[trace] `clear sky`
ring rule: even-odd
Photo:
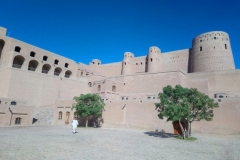
[[[0,26],[7,28],[7,35],[71,59],[75,61],[88,64],[91,60],[96,58],[101,60],[103,64],[122,61],[124,52],[129,51],[134,53],[135,57],[147,55],[149,46],[157,46],[164,52],[190,48],[192,39],[196,36],[205,32],[212,31],[224,31],[229,34],[235,61],[236,68],[240,68],[240,6],[239,0],[174,0],[0,0],[1,4],[0,15]]]

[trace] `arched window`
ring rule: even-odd
[[[65,77],[68,78],[71,76],[72,72],[68,70],[65,72]]]
[[[16,46],[14,51],[16,52],[20,52],[21,48],[18,46]]]
[[[33,56],[34,58],[36,53],[32,51],[31,53],[30,51],[30,55],[32,58]]]
[[[38,62],[36,60],[32,60],[29,62],[28,69],[30,71],[35,71],[38,65]]]
[[[21,124],[21,118],[19,117],[15,119],[15,124],[17,125]]]
[[[47,61],[48,57],[47,56],[43,56],[43,60],[46,61]]]
[[[49,64],[44,64],[42,68],[42,73],[43,73],[47,74],[49,71],[51,67]]]
[[[59,76],[62,70],[61,68],[57,67],[56,69],[55,67],[54,74],[55,76]]]
[[[17,68],[19,68],[19,70],[22,66],[25,60],[26,59],[22,56],[20,55],[16,55],[18,56],[15,56],[13,60],[13,64],[12,67]]]
[[[59,60],[56,59],[54,62],[54,64],[58,65]]]
[[[89,87],[92,87],[92,83],[90,81],[88,84]]]
[[[101,91],[101,85],[98,85],[98,87],[97,91]]]
[[[62,120],[62,111],[60,111],[58,115],[58,119],[61,120]]]
[[[68,68],[69,64],[67,63],[65,63],[65,67]]]
[[[112,87],[112,92],[116,92],[116,86],[114,84]]]
[[[11,105],[16,105],[18,103],[14,101],[13,102],[12,100]]]

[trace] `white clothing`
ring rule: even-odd
[[[72,121],[73,133],[77,132],[76,131],[76,129],[78,125],[78,121],[77,120],[74,120]]]

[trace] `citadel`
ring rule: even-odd
[[[73,97],[81,94],[94,93],[100,95],[105,103],[105,110],[103,114],[103,126],[110,127],[120,127],[150,130],[163,130],[167,132],[173,133],[173,127],[172,122],[167,122],[158,118],[154,103],[159,102],[158,93],[162,91],[162,88],[168,85],[174,86],[178,84],[184,87],[195,88],[209,96],[219,103],[219,108],[215,109],[213,121],[209,122],[202,121],[193,123],[192,128],[193,132],[228,134],[240,133],[240,71],[235,69],[234,59],[232,53],[229,36],[226,32],[218,31],[208,32],[195,37],[192,41],[192,47],[176,51],[162,53],[160,49],[156,46],[150,47],[146,56],[136,57],[130,52],[125,52],[121,62],[106,64],[101,64],[100,60],[94,59],[88,65],[81,63],[76,63],[75,61],[7,36],[5,28],[0,27],[0,126],[18,126],[47,125],[68,125],[76,115],[71,108],[74,102]]]

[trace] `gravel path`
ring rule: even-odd
[[[34,127],[10,127],[0,128],[0,159],[3,160],[46,160],[66,160],[93,160],[91,159],[100,160],[152,160],[156,159],[171,160],[240,160],[240,135],[204,135],[196,134],[193,136],[199,139],[193,142],[179,140],[174,138],[170,135],[153,132],[148,132],[137,130],[117,129],[103,128],[99,129],[91,128],[78,128],[78,134],[71,134],[71,127],[47,126],[36,126]]]

